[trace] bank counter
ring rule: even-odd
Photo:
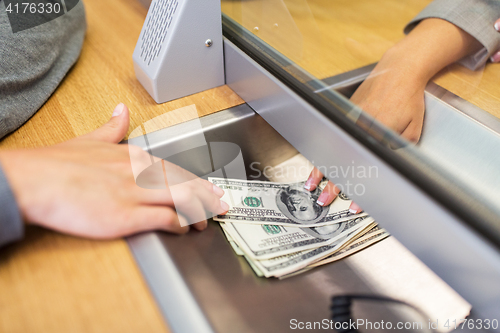
[[[331,179],[392,235],[364,251],[374,253],[387,241],[398,240],[398,250],[412,260],[411,294],[426,294],[435,289],[418,272],[431,272],[438,284],[460,296],[473,307],[468,318],[474,327],[458,327],[457,331],[499,331],[500,309],[500,179],[498,171],[500,164],[500,65],[489,63],[475,71],[456,63],[441,70],[426,86],[424,124],[420,142],[415,145],[403,139],[348,100],[388,49],[404,38],[403,27],[429,4],[428,0],[339,1],[223,0],[221,4],[224,51],[225,85],[158,105],[136,79],[131,57],[151,2],[147,0],[85,0],[88,30],[80,59],[51,98],[23,127],[0,142],[0,148],[26,148],[50,145],[90,132],[107,121],[109,110],[122,101],[132,110],[128,141],[160,157],[164,151],[182,151],[184,147],[195,147],[201,129],[207,143],[226,142],[236,144],[243,159],[248,179],[266,180],[262,170],[279,165],[300,154],[315,165],[348,170],[353,167],[377,170],[375,175],[361,179],[354,173],[338,173]],[[362,253],[282,280],[257,277],[245,260],[234,253],[217,222],[210,221],[207,230],[179,236],[158,232],[135,235],[123,240],[95,241],[71,237],[35,227],[27,228],[25,239],[0,251],[0,332],[286,332],[299,330],[297,323],[318,322],[331,318],[331,296],[357,295],[388,296],[374,276],[353,265]],[[207,162],[193,149],[169,159],[202,177],[231,163],[236,154],[228,148]],[[381,303],[373,303],[364,313],[374,321],[394,319],[396,310]],[[403,270],[404,263],[385,261],[384,275]],[[152,119],[162,119],[139,133],[131,132]],[[336,331],[332,328],[314,327],[306,331]],[[399,331],[432,332],[432,327]],[[372,257],[374,269],[385,260]],[[453,305],[426,304],[425,296],[422,301],[428,308]],[[405,285],[394,275],[393,285]],[[430,296],[427,303],[438,302]]]

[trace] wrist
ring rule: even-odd
[[[405,68],[408,69],[407,74],[418,80],[427,82],[433,78],[437,73],[447,66],[457,61],[470,54],[477,52],[482,46],[476,39],[455,25],[445,20],[434,18],[429,18],[422,21],[404,38],[384,54],[383,59],[387,58]]]
[[[393,75],[398,75],[405,78],[406,82],[410,82],[419,87],[425,88],[426,84],[440,71],[429,65],[429,61],[416,51],[413,49],[413,45],[408,45],[402,41],[394,46],[384,53],[379,63],[385,68],[393,72]]]

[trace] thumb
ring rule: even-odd
[[[127,106],[120,102],[115,108],[112,115],[111,119],[107,123],[103,125],[99,128],[92,132],[82,136],[78,138],[80,139],[102,141],[112,143],[119,143],[125,136],[128,130],[129,126],[129,111]]]

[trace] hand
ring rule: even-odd
[[[398,52],[392,51],[385,54],[368,77],[360,86],[351,97],[351,101],[365,111],[370,114],[379,121],[406,139],[412,142],[418,142],[422,130],[425,110],[424,93],[427,82],[427,78],[417,76],[413,76],[411,65],[401,58]]]
[[[423,123],[425,106],[424,101],[424,91],[427,84],[437,73],[447,66],[470,54],[477,52],[482,46],[475,38],[451,23],[441,19],[431,18],[422,21],[402,40],[386,52],[371,74],[360,86],[352,96],[351,100],[388,127],[410,141],[417,142],[421,134]]]
[[[444,20],[433,18],[422,20],[403,40],[387,51],[369,76],[360,86],[352,96],[351,101],[373,116],[381,122],[408,140],[415,142],[419,140],[422,130],[425,109],[424,96],[424,91],[427,84],[438,72],[450,64],[470,54],[477,52],[482,46],[476,39],[456,26]],[[329,182],[318,199],[320,205],[328,205],[333,201],[340,191],[333,183]],[[323,176],[315,167],[306,183],[306,189],[313,190],[317,187]],[[362,211],[353,201],[350,209],[353,213]],[[500,19],[495,24],[496,30],[500,29]],[[500,52],[493,57],[500,62]]]
[[[496,63],[500,62],[500,51],[498,51],[491,57],[491,61],[494,63]],[[495,22],[494,26],[496,30],[500,32],[500,19],[499,19]]]
[[[143,231],[156,229],[185,234],[189,228],[188,224],[196,222],[193,226],[199,230],[205,229],[207,225],[205,210],[221,215],[227,211],[228,205],[220,200],[223,194],[223,190],[175,165],[162,161],[163,168],[169,173],[169,179],[178,178],[174,186],[163,186],[164,189],[145,189],[136,185],[130,161],[151,161],[151,156],[138,147],[116,144],[124,138],[129,126],[129,110],[124,104],[118,104],[110,121],[94,132],[51,147],[27,150],[0,151],[0,160],[26,223],[36,224],[65,233],[86,237],[103,239],[120,237]],[[165,178],[159,177],[156,181],[165,183]]]
[[[327,206],[332,203],[341,191],[331,182],[329,181],[318,198],[317,203],[321,206]],[[317,168],[314,168],[304,186],[308,191],[314,191],[322,180],[324,176]],[[352,202],[350,206],[349,212],[355,214],[362,212],[362,210],[356,203]]]

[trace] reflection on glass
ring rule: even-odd
[[[457,8],[442,8],[437,1],[424,0],[404,1],[386,0],[375,3],[371,1],[324,1],[244,0],[244,1],[222,1],[222,12],[272,47],[315,79],[324,80],[381,61],[367,80],[352,97],[353,101],[380,121],[406,138],[416,141],[419,137],[423,119],[423,91],[428,81],[433,78],[445,88],[496,115],[500,115],[500,99],[490,95],[498,95],[484,84],[482,68],[494,50],[493,41],[489,43],[479,43],[492,36],[483,36],[475,30],[490,30],[488,34],[495,35],[494,20],[485,21],[485,14],[480,12],[482,21],[470,28],[466,19],[474,20],[481,10],[495,11],[500,5],[493,3],[483,8],[471,10],[476,5],[473,0],[466,9],[461,2],[457,2]],[[460,60],[463,66],[455,65],[451,68],[445,67]],[[460,28],[475,32],[472,36]],[[490,81],[496,75],[487,73]],[[490,71],[499,74],[500,68]],[[466,17],[459,19],[463,13]]]
[[[368,135],[367,141],[374,140],[385,147],[384,154],[402,159],[423,173],[444,181],[446,190],[452,195],[459,193],[481,205],[480,211],[489,211],[500,216],[500,178],[497,173],[500,166],[500,84],[500,64],[492,63],[500,46],[500,33],[495,28],[495,22],[500,16],[500,1],[467,1],[421,0],[402,1],[396,0],[369,1],[291,0],[222,0],[222,8],[225,24],[233,25],[233,30],[272,63],[281,70],[282,79],[308,97],[314,106],[324,106],[322,112],[357,136]],[[493,222],[498,231],[500,236],[500,224]]]

